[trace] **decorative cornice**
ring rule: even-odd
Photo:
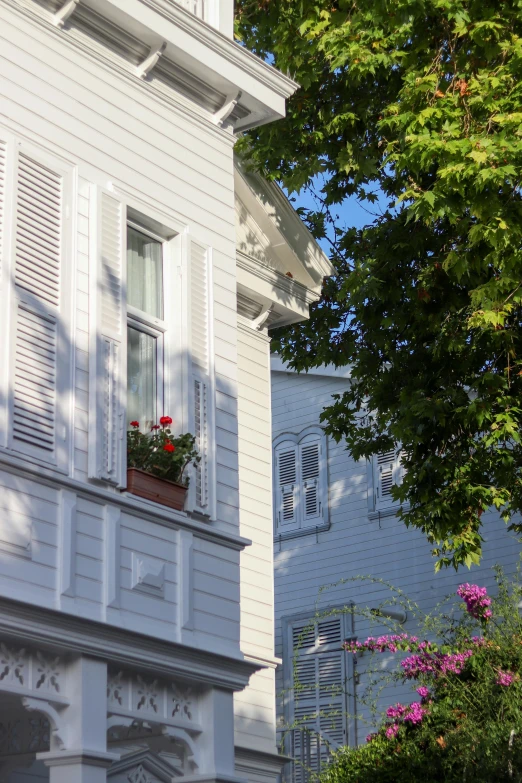
[[[255,79],[287,100],[299,87],[298,83],[277,70],[209,24],[201,20],[189,11],[171,0],[141,0],[141,2],[188,33],[234,65],[249,73]]]
[[[208,540],[234,550],[241,551],[252,543],[250,539],[230,534],[211,526],[212,523],[200,522],[188,516],[187,513],[173,510],[164,510],[158,505],[124,493],[116,493],[95,485],[78,481],[42,465],[37,462],[30,462],[28,458],[21,459],[0,450],[0,469],[15,475],[34,479],[43,484],[57,490],[64,488],[74,491],[79,496],[100,501],[125,510],[130,513],[158,524],[173,528],[190,530],[196,537]]]
[[[135,74],[135,66],[126,62],[108,50],[102,53],[92,46],[88,45],[68,31],[67,35],[54,26],[42,7],[37,6],[33,8],[34,0],[30,0],[31,6],[22,5],[18,0],[2,0],[11,10],[45,31],[51,36],[58,37],[63,45],[70,50],[81,50],[83,54],[112,75],[124,81],[137,90],[145,93],[147,97],[162,105],[176,115],[198,126],[203,130],[231,146],[235,144],[235,138],[227,131],[212,122],[212,116],[179,93],[170,95],[149,82],[137,78]]]
[[[236,251],[236,256],[237,266],[249,273],[269,283],[275,287],[280,289],[286,296],[290,295],[308,305],[318,301],[320,295],[312,291],[301,283],[277,271],[272,269],[267,265],[255,259],[240,251]]]
[[[120,666],[128,667],[156,675],[214,686],[236,691],[242,690],[248,683],[250,676],[263,666],[238,657],[228,656],[175,643],[152,638],[127,629],[118,629],[92,620],[82,619],[57,611],[27,604],[0,596],[0,638],[45,647],[63,654],[70,653],[90,655]]]
[[[161,48],[162,60],[173,70],[172,98],[183,105],[183,89],[179,84],[191,82],[191,91],[195,94],[214,93],[214,109],[207,106],[204,99],[200,117],[231,138],[234,123],[238,123],[237,131],[283,117],[285,112],[284,101],[295,91],[297,84],[180,5],[168,0],[83,0],[71,23],[57,28],[53,6],[46,10],[34,0],[5,0],[11,7],[24,11],[34,19],[57,32],[63,40],[74,41],[75,46],[92,55],[94,51],[103,60],[137,78],[139,61],[155,66],[158,58],[154,57]],[[231,93],[242,96],[240,101],[235,100],[229,122],[216,122],[215,113]],[[82,22],[102,32],[91,41],[85,39],[76,27]],[[150,92],[165,96],[166,88],[146,80],[146,89]],[[110,52],[112,40],[119,48],[119,53]],[[197,100],[190,95],[193,110],[197,107]],[[144,48],[144,53],[136,59],[136,51]],[[175,77],[176,68],[179,72],[179,81]]]

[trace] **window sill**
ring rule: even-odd
[[[287,540],[312,535],[317,535],[322,532],[328,531],[330,528],[330,523],[326,522],[316,526],[304,528],[297,530],[289,531],[285,533],[275,535],[274,539],[275,543]]]
[[[368,517],[371,521],[378,520],[385,517],[395,516],[402,507],[405,511],[409,509],[409,504],[400,505],[400,504],[374,511],[368,511]]]

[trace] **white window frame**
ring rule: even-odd
[[[169,241],[147,228],[146,223],[141,223],[127,217],[126,226],[131,228],[160,243],[162,251],[162,299],[163,319],[151,315],[127,303],[127,326],[156,338],[156,374],[156,412],[157,424],[160,417],[165,414],[165,335],[169,328],[169,324],[165,319],[165,300],[166,282],[168,275]]]
[[[282,433],[273,440],[273,460],[274,468],[273,473],[274,521],[274,535],[276,540],[281,540],[313,534],[329,529],[328,470],[327,438],[323,428],[317,425],[312,425],[297,433]],[[278,455],[285,445],[296,449],[298,456],[296,462],[296,488],[293,495],[296,500],[296,518],[294,522],[288,525],[281,524],[281,500],[277,466],[278,462]],[[300,452],[302,447],[306,445],[306,441],[320,443],[318,489],[319,515],[307,519],[304,513],[304,495],[301,480]]]

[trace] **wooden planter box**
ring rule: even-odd
[[[127,471],[127,491],[138,496],[178,510],[183,510],[187,491],[187,487],[155,476],[142,470],[130,467]]]

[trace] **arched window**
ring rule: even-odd
[[[317,426],[305,428],[300,434],[282,433],[274,442],[274,470],[275,482],[274,491],[275,531],[277,535],[324,526],[328,521],[328,499],[326,437],[322,429]]]

